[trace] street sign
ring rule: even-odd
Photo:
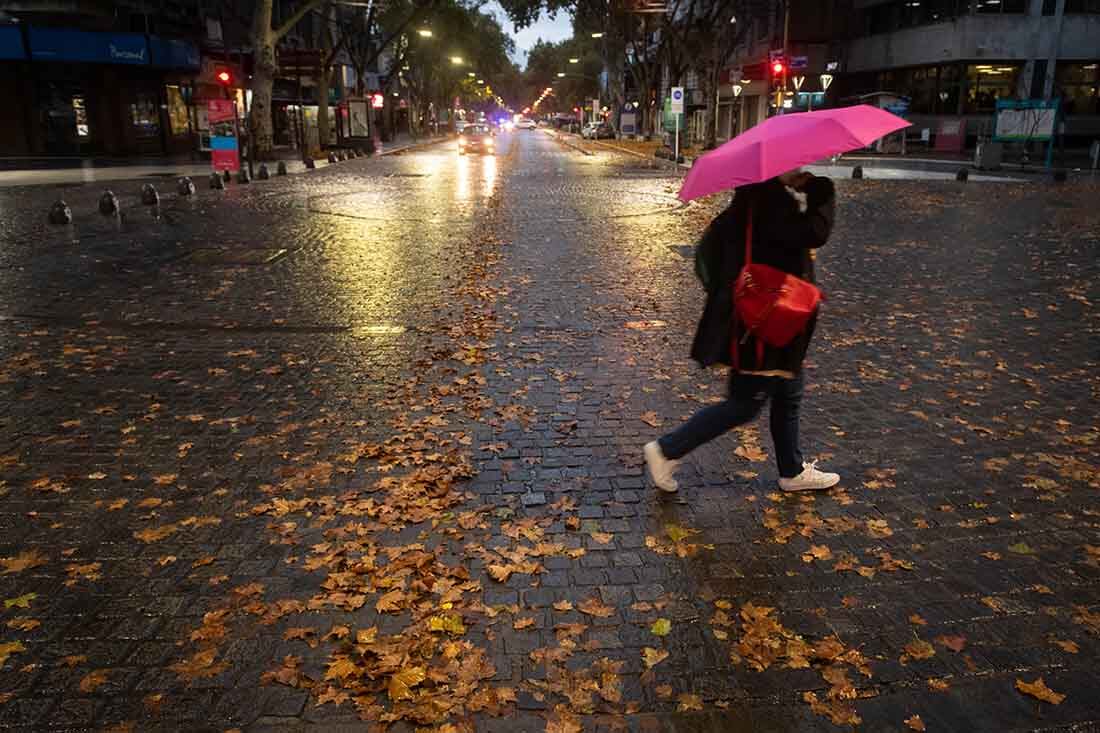
[[[673,87],[671,90],[671,113],[678,115],[683,114],[684,110],[684,87]]]
[[[785,54],[784,49],[774,49],[769,51],[769,61],[773,62],[777,60],[782,60]]]
[[[210,126],[211,136],[210,141],[212,165],[215,171],[240,170],[240,160],[236,120],[236,110],[234,102],[230,100],[207,100],[207,116]]]
[[[806,69],[808,66],[808,56],[792,56],[790,60],[790,69]]]

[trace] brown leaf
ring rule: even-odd
[[[601,544],[609,544],[613,540],[614,536],[613,534],[594,531],[589,534],[595,541]]]
[[[955,652],[962,652],[966,645],[967,641],[965,637],[960,635],[954,636],[945,636],[941,635],[935,639],[936,642]]]
[[[583,729],[578,716],[571,712],[563,705],[559,704],[548,718],[546,724],[545,733],[580,733]]]
[[[290,627],[292,628],[287,628],[284,634],[284,640],[308,640],[308,637],[315,635],[317,629],[310,627]]]
[[[216,648],[209,648],[198,652],[189,658],[173,664],[169,668],[177,673],[183,679],[200,679],[216,677],[228,668],[228,664],[224,662],[213,663],[217,652]]]
[[[535,625],[535,619],[532,617],[526,617],[521,619],[516,620],[513,624],[513,628],[516,630],[520,630],[524,629],[529,628]]]
[[[768,460],[768,454],[761,449],[760,446],[751,444],[747,445],[740,445],[734,450],[734,454],[751,462],[760,462]]]
[[[107,681],[108,675],[107,671],[103,670],[98,670],[89,673],[83,677],[79,684],[79,689],[86,694],[90,694]]]
[[[689,693],[681,693],[678,698],[677,712],[701,711],[703,706],[701,697],[697,695]]]
[[[904,721],[907,727],[916,731],[925,731],[926,727],[919,715],[915,714]]]
[[[1075,654],[1079,653],[1079,647],[1077,643],[1067,640],[1054,640],[1054,643],[1068,653]]]
[[[380,596],[376,603],[376,611],[381,612],[396,612],[401,610],[402,603],[405,599],[405,593],[400,589],[396,589]]]
[[[643,650],[643,659],[647,670],[650,669],[669,657],[670,653],[664,649],[657,649],[646,647]]]
[[[21,553],[13,557],[5,558],[0,558],[0,566],[4,566],[0,574],[7,574],[18,573],[28,569],[40,566],[46,564],[47,558],[39,553],[35,548]]]
[[[654,428],[660,427],[662,423],[661,420],[655,411],[647,411],[640,416],[641,421]]]
[[[596,597],[592,597],[582,602],[577,605],[577,610],[589,615],[601,618],[606,618],[614,615],[614,608],[604,605],[600,599]]]
[[[25,646],[19,641],[11,642],[0,643],[0,667],[3,666],[11,655],[20,653],[26,650]]]
[[[490,564],[487,569],[493,580],[500,582],[506,582],[512,573],[512,567],[499,564]]]
[[[178,527],[174,524],[169,524],[154,528],[149,528],[138,532],[134,532],[133,537],[146,543],[151,543],[163,539],[177,531]]]
[[[563,600],[555,602],[552,606],[557,611],[565,612],[573,610],[573,604],[568,600]]]
[[[60,661],[69,667],[72,668],[87,661],[87,655],[71,655],[61,658]]]
[[[1048,687],[1041,676],[1033,682],[1029,683],[1017,678],[1015,685],[1019,691],[1043,701],[1056,705],[1060,704],[1065,699],[1065,695],[1055,692]]]
[[[412,688],[424,680],[426,675],[425,668],[421,666],[404,668],[392,675],[388,684],[388,693],[391,700],[396,701],[412,698]]]
[[[6,626],[15,629],[22,631],[31,631],[41,626],[41,622],[39,620],[26,617],[17,617],[7,621]]]
[[[906,653],[910,658],[920,660],[927,659],[935,656],[935,649],[931,644],[923,640],[916,639],[905,646],[904,649]]]
[[[914,625],[927,626],[927,620],[926,620],[918,614],[911,614],[908,620]]]

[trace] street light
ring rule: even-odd
[[[477,73],[473,72],[468,72],[467,75],[469,77],[475,77]]]
[[[417,33],[422,37],[432,37],[433,33],[430,29],[424,28],[422,29],[418,29]]]
[[[591,34],[591,38],[597,39],[601,38],[605,35],[601,32],[596,32]]]
[[[575,64],[579,63],[579,58],[570,58],[569,61],[570,64]]]
[[[453,56],[449,59],[453,65],[462,65],[464,59],[460,56]]]
[[[567,75],[566,74],[565,72],[558,72],[556,77],[563,78]]]

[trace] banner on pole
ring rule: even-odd
[[[238,133],[236,121],[236,110],[232,100],[207,100],[207,115],[210,126],[210,134],[211,162],[215,171],[234,170],[240,170],[240,158],[238,142]]]

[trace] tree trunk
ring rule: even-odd
[[[718,82],[716,70],[712,66],[702,75],[703,85],[703,92],[707,101],[705,119],[706,128],[702,137],[704,142],[703,148],[709,150],[717,146],[717,136],[718,102],[717,98]]]
[[[275,51],[276,36],[271,26],[273,0],[257,0],[254,11],[251,35],[254,63],[251,87],[252,99],[249,124],[254,143],[257,160],[271,160],[273,145],[272,112],[272,88],[277,69]]]

